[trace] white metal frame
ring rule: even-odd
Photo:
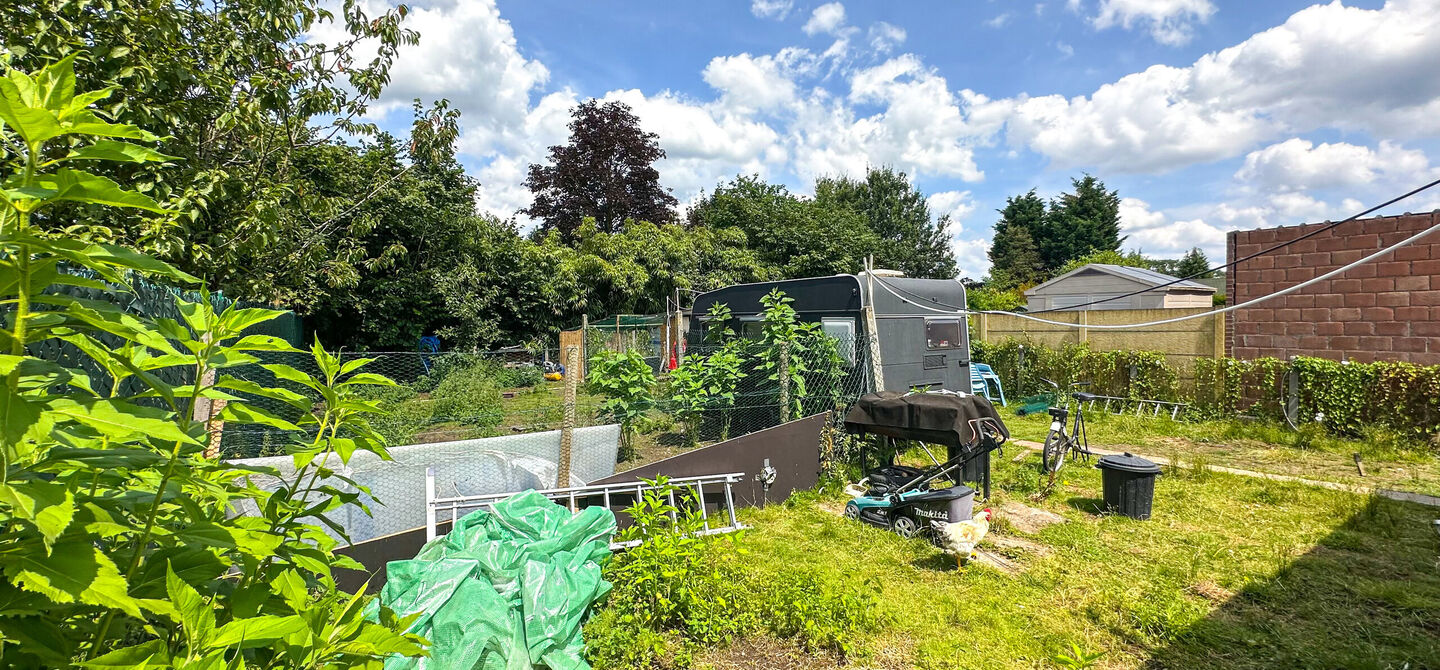
[[[672,506],[677,506],[674,489],[690,488],[695,492],[703,522],[703,529],[698,535],[712,535],[732,532],[745,528],[736,518],[732,486],[744,480],[745,473],[728,473],[715,475],[673,478],[667,481],[667,485],[673,487],[669,495]],[[440,498],[436,496],[434,468],[427,468],[425,483],[426,513],[426,542],[436,539],[440,512],[449,512],[448,518],[444,520],[452,524],[461,516],[460,510],[487,509],[516,493],[485,494]],[[662,487],[643,481],[613,484],[599,484],[538,490],[540,494],[575,511],[577,498],[602,495],[605,507],[610,508],[612,493],[634,493],[637,499],[647,490],[655,490]],[[708,486],[722,485],[727,525],[712,527],[706,508],[704,487]],[[611,549],[627,548],[636,545],[637,541],[611,543]]]

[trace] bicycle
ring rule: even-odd
[[[1072,391],[1069,396],[1076,401],[1073,429],[1067,435],[1066,424],[1069,417],[1068,404],[1048,407],[1048,412],[1052,418],[1051,425],[1042,449],[1042,467],[1045,473],[1050,474],[1052,483],[1056,474],[1062,468],[1067,455],[1088,460],[1094,453],[1089,448],[1083,409],[1084,403],[1097,398],[1094,394],[1077,391]],[[1061,389],[1057,383],[1047,379],[1039,379],[1055,388],[1055,396],[1058,403],[1061,396]],[[1088,386],[1091,382],[1073,382],[1070,387]]]

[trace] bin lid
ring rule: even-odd
[[[1096,467],[1100,468],[1140,474],[1159,474],[1162,470],[1157,464],[1144,458],[1126,452],[1122,455],[1111,455],[1105,456],[1098,460]]]

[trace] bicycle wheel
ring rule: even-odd
[[[1042,465],[1046,473],[1057,473],[1063,465],[1065,453],[1069,446],[1068,441],[1062,433],[1052,431],[1048,434],[1042,450]]]

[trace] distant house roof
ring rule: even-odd
[[[1090,271],[1097,271],[1117,276],[1154,287],[1177,281],[1177,277],[1147,269],[1109,264],[1091,263],[1054,278],[1025,291],[1025,295],[1033,295],[1038,291],[1078,274]],[[1203,291],[1214,293],[1217,288],[1194,281],[1182,280],[1165,288],[1169,290]]]

